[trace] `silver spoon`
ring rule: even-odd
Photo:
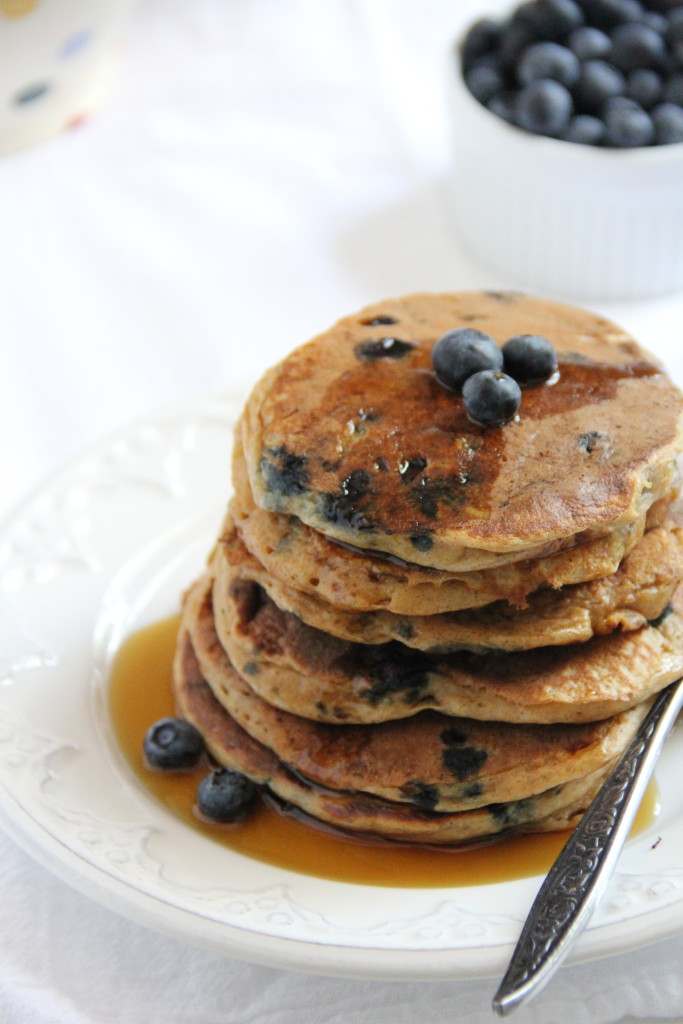
[[[493,1010],[503,1017],[540,990],[552,977],[585,927],[607,887],[663,744],[683,704],[683,677],[667,687],[658,697],[623,756],[607,778],[551,868],[534,901],[505,975],[493,1000]]]

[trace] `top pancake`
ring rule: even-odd
[[[364,549],[375,549],[437,568],[470,570],[547,553],[634,521],[670,487],[681,439],[681,393],[652,358],[628,334],[602,317],[565,305],[511,293],[464,292],[444,295],[418,294],[368,307],[300,348],[265,375],[248,400],[241,430],[253,498],[262,508],[294,515],[325,535]],[[444,332],[466,325],[488,332],[500,344],[517,333],[547,336],[558,353],[560,375],[558,382],[524,390],[518,418],[501,428],[481,428],[468,421],[461,398],[438,384],[431,368],[431,347]]]

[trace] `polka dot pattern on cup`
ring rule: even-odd
[[[43,97],[49,90],[49,84],[42,82],[38,82],[27,86],[15,95],[13,101],[17,105],[25,105],[33,102]]]
[[[24,17],[32,12],[39,4],[40,0],[0,0],[0,15],[6,18],[15,19]]]
[[[66,39],[60,47],[58,56],[63,59],[68,59],[75,56],[84,50],[90,43],[93,37],[93,32],[88,29],[84,29],[76,32]]]

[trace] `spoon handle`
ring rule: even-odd
[[[658,697],[628,748],[607,778],[548,873],[532,906],[506,973],[493,1000],[493,1010],[503,1017],[540,989],[554,974],[585,926],[606,889],[631,826],[662,746],[683,704],[683,678],[667,687]]]

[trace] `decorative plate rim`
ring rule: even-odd
[[[329,975],[396,980],[426,980],[491,977],[503,971],[540,881],[539,877],[457,889],[391,889],[332,882],[274,868],[228,850],[182,825],[141,787],[117,747],[106,709],[107,674],[120,640],[135,628],[174,610],[181,590],[196,574],[210,548],[229,494],[229,440],[243,401],[240,396],[220,395],[183,401],[121,429],[67,464],[0,522],[0,820],[12,838],[58,877],[114,911],[172,937],[257,963]],[[674,856],[683,839],[683,798],[676,795],[674,766],[683,756],[683,737],[674,735],[661,758],[660,786],[664,811],[651,828],[628,844],[609,893],[570,959],[578,962],[631,950],[683,931],[683,867]]]

